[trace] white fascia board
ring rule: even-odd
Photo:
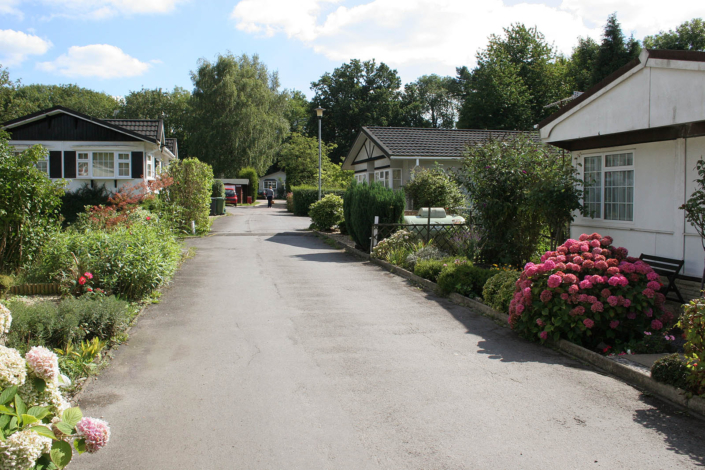
[[[353,170],[352,165],[356,164],[352,160],[358,155],[360,150],[368,138],[361,130],[350,151],[344,160],[341,168],[344,170]]]
[[[465,157],[459,156],[455,157],[455,156],[451,157],[447,156],[399,156],[393,155],[388,158],[396,160],[396,159],[415,160],[459,160]]]

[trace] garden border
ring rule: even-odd
[[[549,346],[563,355],[587,364],[644,391],[648,392],[665,402],[685,410],[698,419],[705,420],[705,399],[696,396],[688,398],[684,391],[672,386],[658,382],[649,376],[618,362],[613,361],[592,351],[565,340],[557,342],[546,342]],[[374,258],[368,254],[347,245],[343,245],[344,251],[357,257],[368,261],[416,284],[428,291],[439,294],[437,284],[391,263]],[[448,298],[454,303],[468,308],[484,316],[489,317],[506,327],[508,326],[508,316],[478,301],[453,292]],[[334,238],[323,232],[315,231],[319,235],[336,242]]]

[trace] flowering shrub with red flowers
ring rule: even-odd
[[[539,264],[528,263],[517,283],[515,293],[510,305],[509,320],[511,326],[527,338],[544,341],[549,338],[557,340],[562,338],[594,349],[599,343],[612,344],[642,339],[644,332],[656,332],[668,327],[674,320],[673,314],[664,309],[665,297],[659,291],[662,286],[659,277],[647,263],[629,256],[625,248],[615,248],[611,237],[595,233],[581,235],[578,240],[569,239],[555,251],[545,252]]]

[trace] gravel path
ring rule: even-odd
[[[184,265],[158,305],[148,308],[107,370],[86,388],[80,403],[87,415],[106,417],[113,429],[110,445],[97,454],[78,457],[72,469],[423,469],[682,469],[705,465],[704,424],[667,406],[621,382],[587,368],[544,347],[523,341],[486,318],[418,289],[379,268],[338,251],[302,231],[311,221],[289,215],[280,203],[275,208],[255,207],[230,209],[234,216],[217,219],[213,236],[191,241],[198,253]]]

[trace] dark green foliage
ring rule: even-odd
[[[497,274],[499,270],[481,268],[470,263],[458,264],[449,264],[441,273],[438,277],[437,282],[439,287],[443,293],[448,294],[455,292],[461,295],[476,297],[482,297],[483,288],[489,278]]]
[[[705,21],[700,18],[697,18],[687,21],[678,26],[675,31],[670,29],[668,32],[660,31],[657,35],[645,37],[643,41],[644,48],[649,49],[659,49],[680,50],[701,51],[705,51]]]
[[[75,222],[79,214],[85,211],[85,206],[90,206],[107,205],[111,193],[106,189],[104,185],[99,185],[93,189],[90,184],[86,183],[74,192],[66,192],[61,199],[61,215],[63,216],[65,225],[71,224]]]
[[[461,192],[459,184],[453,174],[447,172],[437,163],[435,167],[415,170],[411,181],[406,184],[404,188],[405,192],[411,197],[413,204],[413,209],[417,210],[422,207],[443,207],[449,209],[451,213],[463,208],[466,204],[466,198]]]
[[[293,213],[297,216],[310,216],[309,210],[312,204],[316,203],[318,200],[318,190],[317,186],[311,186],[304,185],[292,188],[293,200]],[[321,193],[322,198],[329,194],[338,195],[336,196],[344,197],[346,193],[345,190],[336,188],[322,188]]]
[[[211,197],[225,198],[225,192],[224,183],[220,180],[218,179],[213,180]]]
[[[573,50],[571,59],[568,63],[568,77],[573,83],[574,91],[587,91],[593,84],[593,70],[600,46],[590,37],[578,38],[578,44]],[[556,108],[551,109],[556,110]]]
[[[0,272],[16,271],[20,266],[33,261],[38,252],[43,241],[59,228],[58,215],[63,189],[63,182],[52,182],[45,173],[35,167],[36,163],[46,157],[47,150],[38,145],[18,154],[14,150],[8,143],[8,136],[4,131],[0,131]]]
[[[239,203],[247,203],[246,197],[251,196],[254,203],[257,199],[257,194],[259,181],[259,177],[257,171],[251,167],[247,167],[240,170],[238,174],[238,178],[244,179],[248,179],[249,182],[246,194],[243,194],[244,201],[239,201]]]
[[[611,14],[608,18],[603,34],[603,39],[600,45],[593,67],[592,84],[596,84],[608,76],[633,59],[637,58],[642,49],[639,42],[632,37],[628,40],[625,38],[615,14]]]
[[[331,159],[335,164],[342,160],[348,152],[358,134],[363,126],[391,126],[399,124],[400,89],[402,84],[396,70],[390,68],[384,63],[377,64],[374,60],[364,61],[354,59],[337,68],[331,73],[326,72],[318,81],[312,82],[311,87],[315,94],[310,105],[310,119],[307,127],[309,134],[313,137],[318,135],[318,125],[317,118],[313,109],[319,107],[326,109],[322,121],[322,141],[336,144],[337,148],[330,153]]]
[[[486,264],[507,264],[521,267],[536,254],[544,232],[549,231],[552,248],[566,238],[567,224],[573,220],[574,211],[580,208],[581,191],[576,188],[580,183],[570,159],[562,157],[554,148],[535,142],[525,135],[504,141],[491,140],[481,145],[473,146],[464,160],[461,177],[470,198],[474,221],[478,222],[481,238],[479,258]]]
[[[485,303],[496,310],[501,312],[508,313],[510,303],[514,295],[517,280],[519,279],[521,273],[517,271],[504,271],[496,274],[487,281],[483,288],[482,296]]]
[[[367,184],[353,181],[345,192],[344,201],[344,216],[347,229],[354,241],[365,250],[369,250],[372,227],[375,217],[379,216],[379,223],[400,223],[403,217],[405,205],[405,195],[403,190],[394,190],[377,183]]]
[[[655,361],[651,368],[651,377],[655,380],[684,390],[688,390],[688,377],[690,374],[690,370],[687,366],[686,360],[678,354],[676,353],[661,358]]]
[[[572,90],[566,78],[565,62],[558,57],[555,49],[535,27],[529,28],[522,24],[514,24],[504,30],[502,35],[491,35],[487,47],[477,53],[477,66],[469,77],[469,88],[458,119],[457,127],[475,129],[532,130],[534,125],[553,112],[547,105],[568,96]]]
[[[429,260],[423,260],[416,263],[414,267],[414,274],[430,281],[437,282],[438,277],[449,261],[444,259],[442,260],[431,259]]]
[[[43,346],[49,348],[65,348],[67,344],[97,337],[106,341],[127,328],[131,312],[129,303],[112,297],[101,299],[64,299],[58,305],[52,302],[39,302],[29,305],[19,301],[9,302],[8,306],[13,316],[12,327],[8,337],[8,347],[12,347],[24,352],[33,346]]]
[[[426,127],[451,129],[455,127],[455,122],[459,108],[459,100],[455,93],[456,81],[451,77],[442,77],[435,74],[420,76],[417,81],[405,85],[401,100],[402,116],[400,125],[411,127]]]

